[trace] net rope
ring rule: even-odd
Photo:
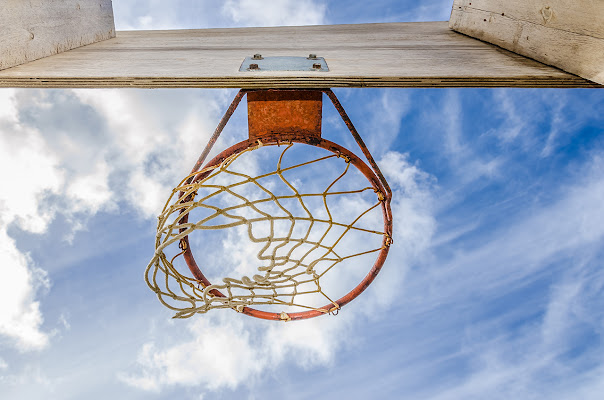
[[[370,186],[347,190],[331,190],[349,173],[350,161],[345,155],[331,154],[287,167],[282,167],[283,156],[294,145],[290,142],[281,153],[275,170],[254,177],[231,168],[242,155],[263,146],[259,140],[258,145],[226,158],[221,164],[191,173],[174,188],[159,217],[155,253],[145,272],[145,280],[164,305],[176,312],[174,318],[185,318],[214,309],[229,308],[242,312],[244,307],[278,305],[336,313],[340,306],[322,289],[321,278],[343,261],[378,251],[391,243],[388,233],[359,226],[359,220],[384,202],[384,195]],[[179,263],[184,264],[183,255],[187,249],[186,237],[197,230],[213,230],[246,227],[249,240],[262,246],[256,257],[260,263],[254,276],[224,277],[221,283],[206,285],[175,265]],[[316,193],[301,193],[283,174],[287,172],[335,157],[343,158],[346,164],[344,170],[323,191]],[[356,216],[351,216],[348,222],[335,222],[328,204],[328,197],[361,193],[374,190],[377,200]],[[382,237],[381,246],[350,254],[342,254],[337,248],[346,234],[353,231]],[[276,194],[259,181],[270,176],[276,177],[290,189],[288,194]],[[319,308],[299,300],[303,295],[318,294],[334,306],[329,309]],[[235,191],[239,186],[253,184],[265,196],[251,200]],[[241,203],[220,207],[208,203],[221,194],[228,194]],[[308,203],[311,198],[322,200],[326,217],[314,216]],[[295,200],[304,212],[296,216],[285,207],[284,202]],[[268,223],[270,229],[266,236],[255,235],[253,227],[260,223]],[[210,214],[196,221],[186,219],[196,208]],[[297,221],[308,225],[301,237],[292,237]],[[327,227],[318,240],[311,238],[311,230],[318,225]],[[271,215],[259,207],[268,204],[276,206],[282,215]],[[219,174],[228,174],[234,182],[219,184],[214,182]],[[286,234],[276,233],[275,223],[290,223]],[[179,246],[180,252],[170,259],[165,252],[174,246]],[[240,215],[243,208],[257,216]],[[284,311],[279,315],[282,320],[289,320],[288,314]],[[327,267],[322,270],[317,269],[318,263],[327,263]],[[326,238],[337,229],[342,232]],[[224,297],[215,294],[219,291]],[[202,179],[195,179],[207,175]]]

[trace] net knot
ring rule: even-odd
[[[389,247],[392,243],[393,245],[393,240],[391,236],[387,234],[385,234],[385,247]]]
[[[284,321],[285,322],[291,321],[291,317],[285,312],[281,312],[280,316],[280,320]]]
[[[385,200],[385,198],[384,194],[380,191],[376,189],[374,191],[377,195],[378,199],[380,202],[384,202]]]
[[[346,163],[350,163],[351,161],[350,157],[346,155],[345,155],[338,151],[337,156],[338,158],[342,158]]]

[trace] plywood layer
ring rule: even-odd
[[[520,0],[454,0],[450,23],[450,27],[459,32],[497,45],[501,47],[604,85],[604,1],[600,0],[536,0],[532,1]]]
[[[0,72],[0,87],[137,87],[141,88],[182,87],[264,88],[277,87],[510,87],[595,87],[594,83],[450,30],[447,22],[428,22],[292,27],[118,32],[116,38],[76,49]],[[313,53],[326,59],[331,72],[289,72],[267,71],[238,72],[243,59],[256,53],[266,56],[304,56]]]
[[[112,4],[112,0],[0,0],[0,70],[66,51],[81,46],[115,37],[115,31]]]

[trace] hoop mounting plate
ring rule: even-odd
[[[241,72],[275,71],[304,71],[329,72],[329,68],[324,58],[312,54],[308,57],[290,56],[277,56],[263,57],[260,55],[256,55],[253,57],[246,57],[243,62],[239,70]]]

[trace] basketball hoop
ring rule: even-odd
[[[217,308],[229,308],[257,318],[287,321],[304,319],[330,313],[334,314],[365,290],[382,268],[392,242],[391,189],[333,92],[327,90],[241,90],[236,96],[190,174],[174,189],[159,218],[155,253],[146,270],[146,282],[164,305],[176,312],[175,318],[185,318]],[[191,236],[202,233],[226,232],[223,240],[242,240],[246,237],[256,253],[255,275],[237,275],[237,269],[213,284],[199,266],[199,250],[207,254]],[[331,99],[365,156],[369,165],[347,149],[321,137],[322,97],[324,93]],[[224,150],[203,166],[212,147],[242,98],[247,94],[249,138]],[[376,255],[359,283],[341,293],[337,270],[351,273],[360,266],[354,260],[365,260]],[[251,166],[260,156],[262,171],[253,176]],[[298,177],[310,177],[307,183],[298,182]],[[212,239],[202,239],[207,245]]]

